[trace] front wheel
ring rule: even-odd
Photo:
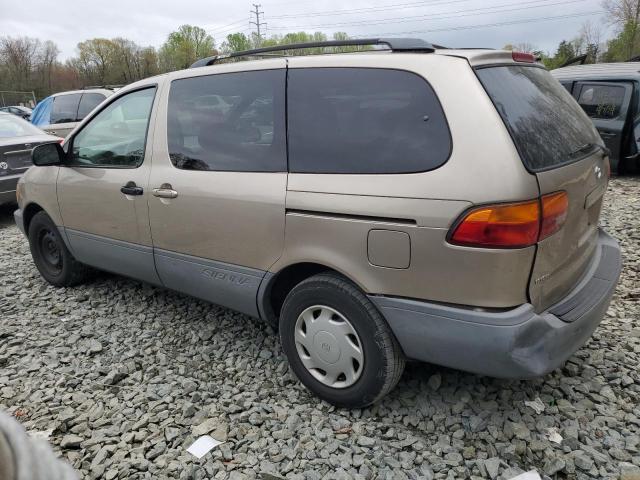
[[[340,407],[363,407],[376,402],[394,388],[403,372],[405,361],[401,350],[384,319],[365,294],[354,285],[336,274],[318,274],[298,284],[286,297],[280,316],[280,336],[284,351],[295,374],[306,387],[323,400]]]
[[[41,211],[34,216],[29,224],[28,235],[31,253],[35,264],[43,278],[52,285],[61,287],[72,286],[82,282],[87,276],[88,268],[76,260],[66,246],[57,227],[45,212]]]

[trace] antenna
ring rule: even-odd
[[[254,9],[249,12],[255,16],[255,21],[250,21],[249,23],[256,26],[257,34],[257,45],[260,46],[262,39],[262,34],[261,27],[268,25],[263,21],[261,21],[261,16],[264,16],[264,11],[260,11],[261,4],[252,4]]]

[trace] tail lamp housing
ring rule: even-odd
[[[538,199],[523,202],[488,205],[476,207],[467,212],[455,223],[449,238],[449,242],[456,245],[484,248],[524,248],[535,244],[560,230],[566,221],[569,203],[567,193],[562,191],[545,195]]]

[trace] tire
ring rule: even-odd
[[[293,371],[300,381],[318,397],[338,407],[357,408],[373,404],[393,389],[401,377],[405,363],[402,351],[385,321],[376,308],[363,292],[350,282],[335,274],[323,273],[306,279],[293,288],[284,301],[279,322],[279,329],[282,346]]]
[[[41,211],[32,218],[28,230],[28,237],[33,260],[42,277],[51,284],[58,287],[67,287],[76,285],[84,281],[88,276],[89,268],[76,260],[66,246],[57,227],[45,212]]]

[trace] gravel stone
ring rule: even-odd
[[[59,445],[63,448],[72,449],[79,448],[81,443],[83,442],[84,438],[77,435],[68,435],[63,437]]]
[[[640,202],[640,177],[612,178],[600,223],[621,242],[624,269],[607,315],[590,340],[562,367],[542,378],[523,381],[494,379],[429,365],[409,364],[397,388],[375,406],[350,411],[335,408],[315,398],[294,378],[281,352],[278,336],[271,325],[181,294],[100,272],[93,280],[73,288],[55,288],[45,283],[34,268],[27,241],[12,223],[12,207],[0,208],[0,408],[16,417],[30,433],[47,432],[55,450],[78,470],[80,478],[217,480],[424,479],[507,479],[523,471],[537,470],[547,480],[640,480]],[[199,460],[185,451],[199,436],[207,434],[225,442]]]

